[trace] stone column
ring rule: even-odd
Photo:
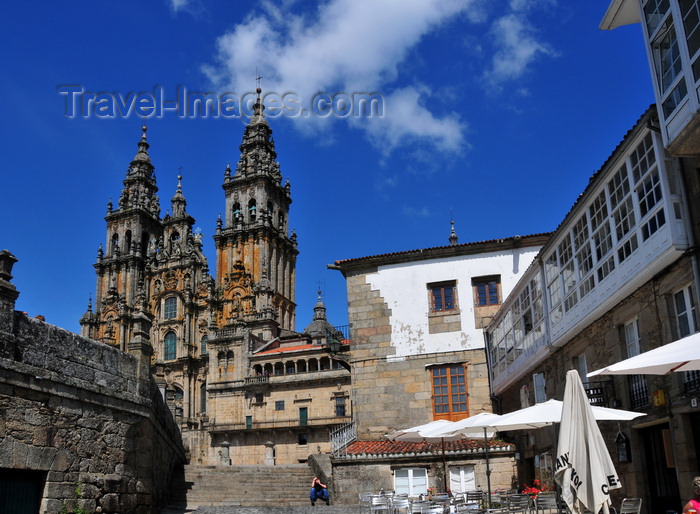
[[[0,332],[12,333],[14,324],[14,315],[15,303],[19,293],[14,285],[10,281],[12,277],[11,273],[13,265],[17,262],[17,258],[7,250],[2,250],[0,253]]]
[[[149,332],[152,324],[151,319],[145,312],[142,311],[135,314],[133,318],[134,328],[134,337],[129,341],[127,349],[129,353],[137,356],[138,360],[138,371],[139,393],[149,398],[150,386],[150,364],[153,353],[153,349],[149,339]]]
[[[269,442],[264,443],[265,447],[265,456],[264,465],[269,466],[275,466],[275,460],[274,449],[275,443],[271,441],[267,441]]]
[[[230,444],[226,439],[220,445],[221,449],[219,451],[219,464],[224,465],[231,466],[230,451]]]

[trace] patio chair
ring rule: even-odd
[[[391,512],[391,507],[390,500],[387,496],[383,495],[372,495],[370,499],[370,513],[379,512]]]
[[[411,504],[409,500],[407,495],[395,495],[391,501],[392,513],[404,512],[407,514],[411,514]]]
[[[641,510],[642,500],[641,498],[626,498],[622,500],[620,510],[620,514],[639,514]]]
[[[429,501],[425,500],[416,500],[412,502],[411,507],[411,513],[421,513],[425,511],[423,510],[424,508],[427,513],[427,509],[431,507],[431,503]]]
[[[365,510],[370,511],[371,499],[374,493],[370,492],[363,492],[359,494],[360,512],[364,512]]]
[[[465,493],[465,500],[467,504],[477,504],[479,509],[484,508],[484,493],[480,491],[469,491]]]
[[[539,493],[535,500],[535,509],[538,514],[541,512],[543,513],[552,511],[559,512],[559,506],[558,506],[556,493]]]
[[[508,496],[507,499],[507,511],[510,513],[520,512],[525,513],[529,513],[530,507],[530,499],[529,495],[525,494],[516,493]]]

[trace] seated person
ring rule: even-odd
[[[311,505],[315,507],[315,501],[318,499],[324,500],[328,506],[329,504],[329,495],[328,490],[326,485],[322,484],[318,477],[314,477],[311,486],[310,495]]]

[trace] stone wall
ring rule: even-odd
[[[644,430],[668,425],[672,433],[672,444],[665,448],[673,458],[673,469],[676,475],[682,498],[692,497],[690,486],[696,473],[699,453],[696,421],[700,419],[700,408],[696,400],[700,395],[697,389],[686,390],[683,373],[674,373],[663,376],[644,375],[650,404],[635,408],[631,403],[629,376],[600,376],[589,379],[598,387],[606,391],[604,406],[638,411],[647,415],[631,422],[599,422],[599,426],[624,488],[612,491],[613,504],[617,505],[626,496],[644,498],[644,503],[649,504],[649,474],[645,443],[641,435]],[[585,359],[589,372],[627,358],[625,343],[624,324],[637,319],[641,351],[646,351],[679,338],[678,329],[673,314],[673,294],[694,283],[691,259],[684,257],[658,274],[589,325],[563,346],[552,349],[551,355],[508,388],[500,399],[504,413],[519,409],[521,388],[529,384],[530,405],[534,403],[532,380],[532,373],[545,373],[547,398],[563,399],[566,370],[577,368],[580,360]],[[521,480],[528,483],[533,479],[531,467],[534,458],[539,454],[555,452],[556,432],[554,428],[544,428],[531,432],[518,432],[515,438],[521,456],[520,471]],[[629,462],[620,462],[615,441],[620,431],[629,439],[632,457]],[[652,396],[658,392],[663,393],[663,402],[655,404]]]
[[[387,432],[432,421],[432,382],[430,372],[430,365],[454,363],[464,363],[466,367],[470,414],[491,410],[487,366],[484,349],[480,349],[434,353],[422,353],[415,355],[391,358],[396,353],[391,341],[391,311],[382,297],[380,291],[373,290],[367,282],[365,274],[347,275],[349,317],[352,328],[352,393],[353,411],[359,439],[382,438]]]
[[[427,468],[428,473],[428,487],[438,491],[443,491],[443,465],[441,455],[436,454],[430,457],[422,456],[361,456],[333,459],[333,476],[334,498],[337,503],[355,504],[360,493],[367,492],[394,491],[394,470],[400,468],[408,468],[412,467]],[[514,485],[516,474],[516,468],[512,449],[505,451],[491,452],[489,462],[491,486],[492,491],[499,489],[511,489]],[[487,491],[487,473],[484,452],[479,452],[472,456],[448,456],[446,467],[449,473],[450,467],[473,465],[477,488]]]
[[[41,489],[40,513],[85,512],[156,513],[165,504],[170,476],[175,466],[184,462],[184,452],[178,430],[149,372],[150,346],[142,341],[140,351],[131,354],[80,336],[17,312],[7,312],[15,306],[13,302],[3,302],[0,318],[11,321],[0,326],[0,471],[4,481],[14,472],[33,471]],[[8,289],[7,275],[0,277],[0,295]]]

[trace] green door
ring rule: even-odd
[[[303,426],[307,426],[308,422],[308,408],[306,407],[302,407],[299,409],[300,419],[300,425]]]

